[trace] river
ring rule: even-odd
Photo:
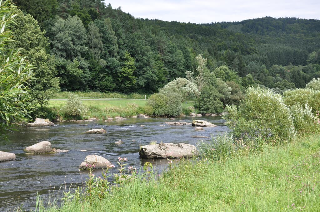
[[[197,145],[201,141],[208,141],[213,136],[221,134],[228,130],[223,121],[220,117],[212,117],[208,118],[198,118],[210,121],[219,126],[212,128],[206,128],[202,131],[196,131],[191,125],[183,126],[171,126],[164,123],[174,121],[192,122],[192,118],[186,118],[173,120],[161,118],[139,119],[128,119],[124,121],[107,123],[103,122],[59,123],[52,127],[22,127],[8,135],[8,141],[4,142],[0,146],[1,151],[16,153],[16,160],[7,162],[0,163],[0,211],[14,211],[20,208],[26,211],[35,210],[37,195],[46,203],[61,199],[64,193],[78,187],[82,187],[88,177],[88,173],[83,171],[79,171],[79,165],[84,160],[87,155],[92,154],[103,156],[116,166],[113,172],[117,170],[117,161],[118,157],[126,157],[128,166],[134,166],[139,170],[143,165],[145,161],[139,157],[139,150],[140,146],[149,144],[153,141],[161,142],[186,143]],[[68,152],[49,155],[31,155],[27,154],[22,150],[26,147],[45,140],[50,141],[53,148],[67,150],[71,150]],[[162,172],[167,166],[167,160],[152,160],[154,167]],[[83,133],[94,128],[104,128],[108,133],[104,135],[92,135]],[[118,145],[114,143],[121,139],[124,144]]]

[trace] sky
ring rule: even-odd
[[[121,7],[121,10],[132,15],[136,18],[153,19],[157,19],[165,21],[172,21],[196,23],[200,23],[231,22],[264,17],[268,16],[276,18],[285,17],[293,17],[307,19],[316,19],[320,20],[320,0],[105,0],[106,6],[110,3],[113,9]]]

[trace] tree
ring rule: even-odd
[[[185,78],[177,78],[177,79],[170,82],[161,89],[160,88],[160,93],[164,94],[166,95],[171,93],[175,93],[181,96],[181,100],[184,101],[185,101],[192,98],[198,97],[200,94],[200,92],[199,92],[196,84],[191,82]]]
[[[28,96],[28,89],[26,85],[32,76],[32,71],[31,66],[25,58],[21,56],[21,55],[18,49],[9,49],[8,46],[9,43],[13,42],[10,38],[11,31],[5,26],[11,22],[15,15],[13,12],[14,8],[8,0],[4,2],[0,1],[0,71],[0,131],[6,130],[8,126],[14,122],[18,122],[19,121],[27,116],[30,108],[30,100]],[[3,135],[1,131],[1,136]]]
[[[28,86],[30,89],[29,95],[30,94],[35,103],[39,103],[41,107],[45,105],[49,99],[51,95],[59,89],[59,80],[55,77],[56,73],[54,59],[51,55],[47,54],[46,50],[49,44],[47,39],[44,34],[41,30],[39,25],[37,21],[29,14],[26,15],[20,10],[17,9],[13,11],[17,14],[14,21],[7,26],[11,31],[12,39],[15,41],[8,44],[8,47],[14,49],[20,49],[21,54],[34,66],[33,71],[33,78],[28,82]]]
[[[132,57],[131,56],[129,52],[126,52],[122,62],[120,70],[117,73],[117,77],[116,79],[118,84],[117,88],[118,86],[119,91],[126,93],[132,92],[133,89],[134,91],[136,84],[136,78],[134,74],[136,69],[135,62],[134,58]]]
[[[57,0],[13,0],[14,2],[21,10],[26,12],[32,16],[42,25],[46,21],[55,16],[57,12],[58,4]]]
[[[69,17],[65,20],[58,18],[55,23],[52,29],[53,36],[51,41],[52,45],[52,52],[55,56],[66,59],[72,61],[75,59],[83,58],[86,56],[88,48],[87,45],[87,35],[86,30],[81,20],[76,16],[72,16],[74,17]]]
[[[87,60],[85,60],[88,52],[87,41],[87,35],[86,30],[81,20],[76,16],[72,17],[69,17],[65,20],[58,18],[55,23],[51,30],[52,36],[51,41],[52,47],[51,52],[55,55],[57,62],[57,75],[61,80],[61,88],[64,90],[87,90],[87,83],[90,79],[89,68],[89,64]]]

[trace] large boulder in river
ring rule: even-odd
[[[192,126],[199,127],[215,127],[217,126],[207,121],[203,120],[193,120],[192,125]]]
[[[151,158],[149,159],[156,158],[174,158],[193,157],[197,152],[196,148],[194,145],[182,143],[177,144],[171,143],[161,143],[159,144],[154,144],[142,146],[139,151],[140,157],[145,158]]]
[[[102,128],[100,129],[92,129],[86,132],[86,134],[105,134],[106,132],[106,130]]]
[[[0,162],[9,161],[15,160],[16,159],[16,155],[13,153],[11,153],[0,151]]]
[[[97,169],[110,168],[114,167],[107,159],[101,156],[95,155],[90,155],[86,156],[85,160],[81,163],[79,168],[82,170],[85,170],[90,168]]]
[[[36,119],[33,123],[29,123],[26,125],[30,127],[34,127],[49,126],[54,126],[54,123],[48,120],[49,119],[36,118]]]
[[[31,146],[25,148],[24,151],[28,153],[37,154],[54,153],[54,151],[51,147],[51,143],[48,141],[44,141],[40,142]]]

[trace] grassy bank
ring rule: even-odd
[[[95,196],[90,202],[88,197],[77,197],[70,201],[66,201],[61,209],[51,208],[47,211],[289,211],[293,210],[304,211],[320,211],[320,142],[319,135],[314,135],[298,139],[288,144],[274,147],[264,146],[262,152],[250,153],[244,151],[224,160],[216,161],[208,159],[184,161],[164,174],[157,180],[134,180],[120,187],[111,187],[110,191],[101,201]]]

